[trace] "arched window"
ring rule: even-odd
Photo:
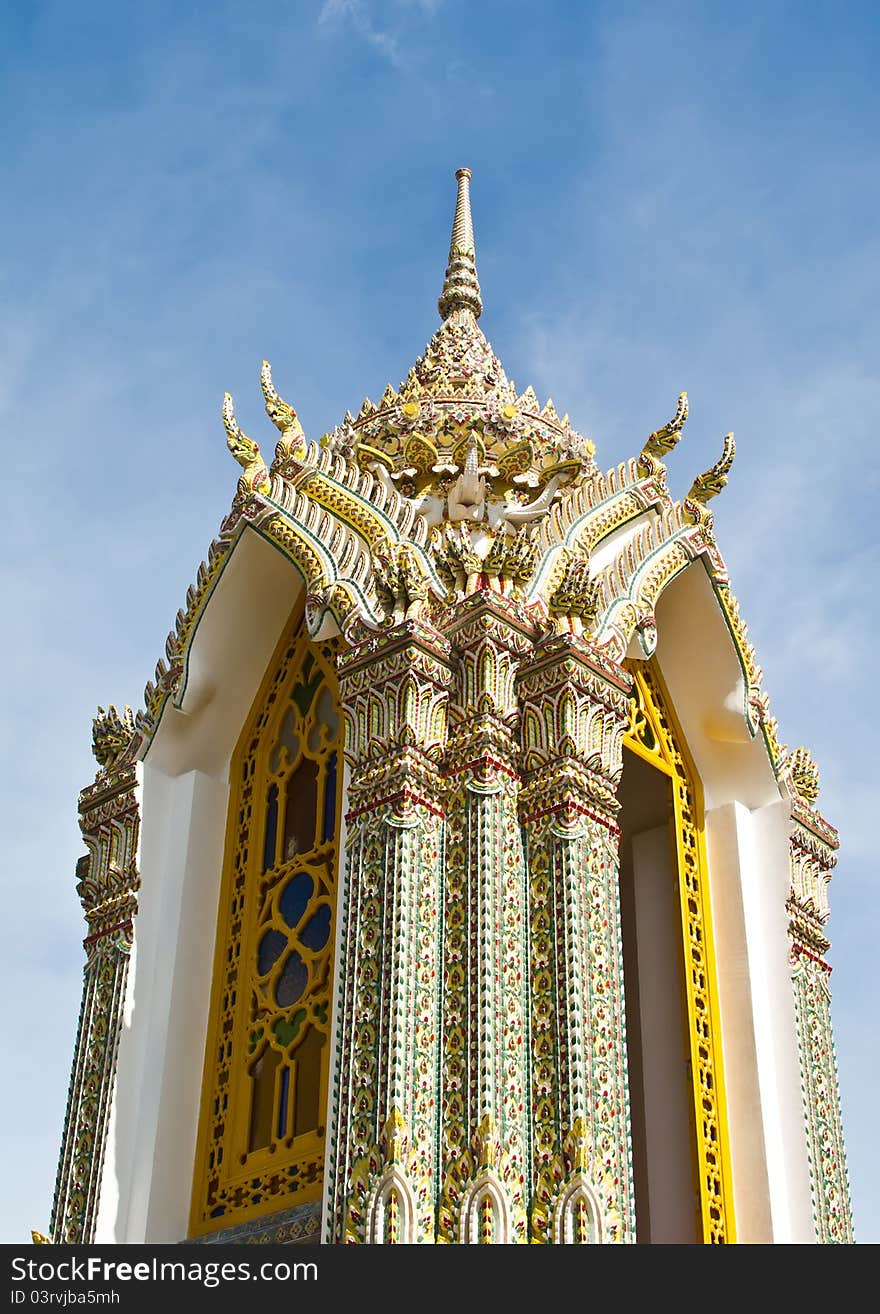
[[[342,743],[342,731],[332,650],[310,644],[301,622],[278,650],[254,705],[231,764],[229,813],[192,1210],[192,1234],[204,1233],[321,1197],[327,1098]]]

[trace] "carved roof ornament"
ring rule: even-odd
[[[783,775],[789,780],[792,791],[800,800],[810,806],[814,806],[818,797],[820,785],[820,773],[810,751],[801,745],[791,753],[783,764]]]
[[[238,425],[235,416],[232,396],[225,392],[222,410],[223,420],[227,435],[227,445],[234,458],[243,467],[243,473],[238,482],[238,496],[245,499],[253,493],[265,494],[269,491],[270,483],[268,469],[261,455],[259,445],[245,434]]]
[[[93,755],[103,769],[107,770],[117,765],[128,747],[135,731],[134,712],[126,705],[121,712],[111,703],[106,710],[99,706],[93,720],[92,737]]]
[[[458,189],[446,275],[438,305],[443,322],[397,390],[388,385],[377,405],[366,398],[356,418],[349,416],[322,444],[374,474],[386,490],[392,488],[435,527],[448,520],[486,526],[492,532],[515,533],[519,526],[543,519],[566,486],[573,486],[596,469],[593,459],[596,446],[573,429],[567,415],[560,418],[551,400],[542,407],[531,387],[519,395],[477,323],[483,304],[477,274],[469,188],[471,171],[460,168],[456,174]]]
[[[646,474],[656,474],[662,464],[662,458],[674,449],[681,437],[684,425],[688,417],[688,397],[686,392],[682,392],[679,396],[676,413],[669,422],[649,435],[642,448],[639,458],[639,468]]]
[[[562,554],[565,564],[563,574],[549,602],[550,613],[554,618],[565,619],[574,633],[580,633],[592,623],[598,613],[601,601],[600,588],[596,581],[590,578],[588,554],[565,549]]]
[[[301,458],[305,453],[307,440],[295,409],[283,400],[274,388],[270,363],[264,359],[261,368],[261,383],[267,415],[281,435],[276,445],[273,469],[287,461],[291,456]]]
[[[711,532],[714,518],[711,512],[707,510],[707,503],[721,492],[728,482],[728,477],[735,455],[734,433],[728,433],[725,437],[722,453],[717,462],[707,470],[695,478],[684,500],[684,506],[690,517],[696,523],[702,525]]]

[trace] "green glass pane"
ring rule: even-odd
[[[309,680],[309,676],[314,664],[313,654],[309,653],[303,663],[301,677],[299,681],[292,691],[291,697],[304,719],[312,703],[315,693],[320,686],[323,678],[320,667]]]
[[[295,1040],[301,1029],[306,1017],[306,1009],[298,1009],[289,1020],[283,1018],[277,1019],[272,1028],[273,1033],[279,1045],[286,1048]]]

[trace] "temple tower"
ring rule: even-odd
[[[468,1244],[852,1241],[852,1232],[831,1028],[825,926],[837,835],[816,809],[819,776],[807,751],[782,746],[717,542],[710,501],[725,486],[734,456],[733,436],[680,502],[670,496],[663,459],[682,439],[688,397],[627,463],[603,473],[592,443],[530,389],[518,393],[483,334],[468,172],[461,169],[437,332],[404,381],[312,443],[262,362],[262,397],[278,436],[270,463],[223,400],[227,444],[242,469],[232,506],[183,604],[138,714],[99,711],[94,727],[98,773],[79,801],[87,853],[77,874],[89,926],[84,994],[51,1230],[54,1241],[229,1241]]]

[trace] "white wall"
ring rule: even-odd
[[[751,812],[736,801],[712,810],[706,818],[729,1111],[740,1240],[747,1242],[810,1242],[814,1239],[795,1018],[788,966],[787,918],[784,907],[789,887],[788,839],[789,803],[783,799]]]
[[[763,1104],[777,1110],[778,1126],[767,1120],[768,1137],[773,1137],[773,1153],[768,1155],[774,1236],[777,1242],[815,1243],[795,1012],[789,964],[788,915],[784,907],[790,888],[789,838],[789,800],[781,800],[751,813],[753,866],[743,868],[743,890],[751,971],[763,994],[764,1007],[756,1013],[756,1033]]]
[[[724,1040],[723,1050],[738,1235],[743,1243],[765,1243],[772,1240],[765,1129],[760,1094],[754,1011],[761,1002],[760,992],[753,991],[743,897],[743,866],[751,861],[748,831],[750,813],[738,803],[727,803],[706,814],[706,833],[718,990]]]
[[[302,583],[294,568],[272,547],[248,529],[239,541],[211,597],[194,638],[180,710],[168,704],[143,764],[139,908],[118,1061],[113,1120],[103,1174],[96,1242],[175,1242],[187,1237],[227,814],[229,761],[281,633],[295,607]]]
[[[146,767],[144,784],[144,840],[140,870],[151,897],[145,901],[137,918],[138,955],[129,998],[130,1018],[122,1033],[115,1105],[115,1182],[102,1186],[102,1209],[96,1241],[177,1241],[187,1234],[203,1059],[212,974],[217,901],[222,860],[228,784],[195,771],[173,779]],[[109,1207],[113,1194],[118,1198],[115,1212]]]

